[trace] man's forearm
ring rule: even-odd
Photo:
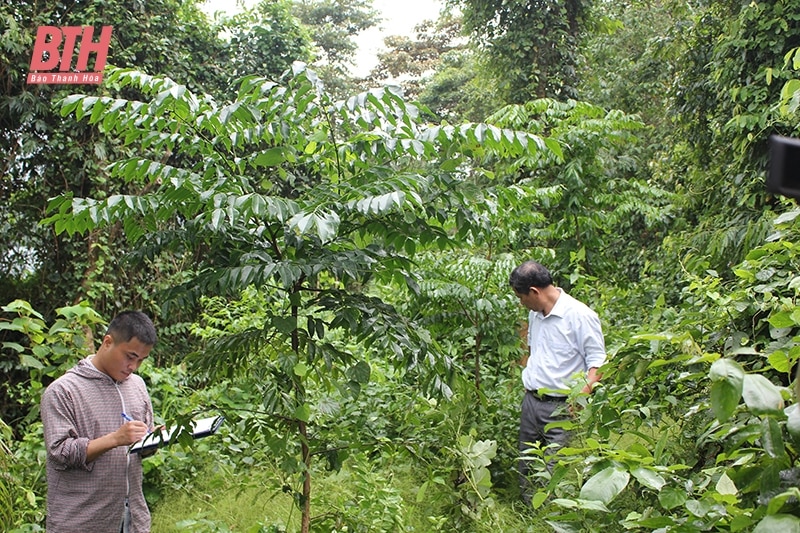
[[[595,384],[599,382],[602,376],[598,371],[598,367],[593,367],[588,370],[586,377],[586,384],[581,391],[584,393],[590,394]]]
[[[140,421],[131,421],[124,424],[116,431],[105,435],[96,439],[90,440],[86,452],[86,463],[94,461],[103,454],[116,447],[133,444],[148,434],[148,426]]]
[[[86,452],[86,462],[89,463],[95,460],[108,451],[116,447],[124,444],[120,440],[116,432],[114,432],[89,441]]]

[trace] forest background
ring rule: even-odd
[[[197,441],[184,438],[144,461],[154,531],[533,531],[800,531],[798,450],[800,421],[793,384],[798,355],[798,211],[795,201],[765,191],[769,135],[798,136],[800,13],[799,2],[552,2],[452,0],[437,21],[422,23],[414,37],[389,37],[377,68],[364,80],[349,75],[355,35],[378,22],[368,3],[349,0],[265,1],[235,16],[211,21],[192,0],[50,2],[24,0],[0,4],[0,196],[0,373],[0,530],[43,531],[45,455],[37,405],[43,388],[93,349],[107,322],[120,309],[139,308],[153,316],[161,338],[143,369],[160,422],[186,425],[191,418],[220,413],[227,418],[218,435]],[[519,504],[516,473],[522,310],[507,285],[509,270],[529,257],[549,265],[559,285],[594,308],[603,320],[609,356],[602,383],[590,398],[570,390],[575,437],[548,472],[540,449],[524,455],[537,466],[538,491],[530,509]],[[37,25],[114,25],[109,69],[100,87],[28,86],[25,81]]]

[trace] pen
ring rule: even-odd
[[[131,417],[124,412],[122,412],[121,415],[126,421],[131,422],[135,420],[131,418]],[[149,430],[148,430],[146,434],[146,436],[148,436],[153,432]]]

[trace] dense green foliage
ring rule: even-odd
[[[162,340],[140,372],[148,383],[159,421],[184,425],[193,417],[221,411],[227,422],[215,437],[172,445],[145,461],[146,493],[154,513],[154,531],[658,531],[796,531],[800,529],[800,415],[797,400],[800,211],[793,200],[769,195],[764,188],[769,134],[800,134],[800,2],[591,3],[462,2],[469,41],[457,41],[458,19],[442,17],[438,36],[421,27],[415,40],[396,39],[381,68],[392,75],[411,72],[422,107],[391,86],[339,97],[356,82],[340,78],[349,55],[348,37],[372,23],[374,14],[345,1],[295,4],[268,1],[222,24],[231,37],[223,41],[192,4],[163,2],[141,4],[141,16],[115,8],[115,28],[130,60],[109,68],[104,85],[87,94],[23,85],[33,26],[52,19],[32,1],[0,9],[4,87],[0,107],[3,150],[0,363],[3,376],[0,430],[0,530],[39,531],[44,514],[44,457],[37,403],[44,387],[91,350],[106,321],[121,307],[141,307],[154,315]],[[604,324],[610,361],[593,396],[572,393],[574,439],[548,471],[542,449],[529,452],[538,488],[531,509],[519,504],[516,474],[521,309],[506,284],[509,271],[528,257],[552,266],[558,284],[597,310]],[[63,15],[78,25],[105,22],[107,2],[89,2],[92,8]],[[305,62],[324,57],[326,85]],[[196,68],[192,56],[208,57],[206,68]]]
[[[463,0],[457,3],[463,7],[465,29],[474,36],[482,52],[488,56],[487,67],[495,75],[495,79],[507,102],[519,104],[531,99],[549,97],[568,98],[577,96],[577,73],[576,69],[579,37],[582,33],[591,3],[578,0],[559,2],[544,0],[533,2],[522,0]]]

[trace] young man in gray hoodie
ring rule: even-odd
[[[138,441],[153,430],[153,409],[144,381],[135,373],[158,339],[153,324],[145,314],[137,311],[125,311],[116,316],[111,322],[96,353],[84,359],[51,384],[44,392],[41,403],[41,411],[47,455],[46,468],[48,489],[46,531],[52,533],[84,531],[145,533],[150,531],[150,515],[142,490],[142,459],[140,454],[128,454],[128,446]]]

